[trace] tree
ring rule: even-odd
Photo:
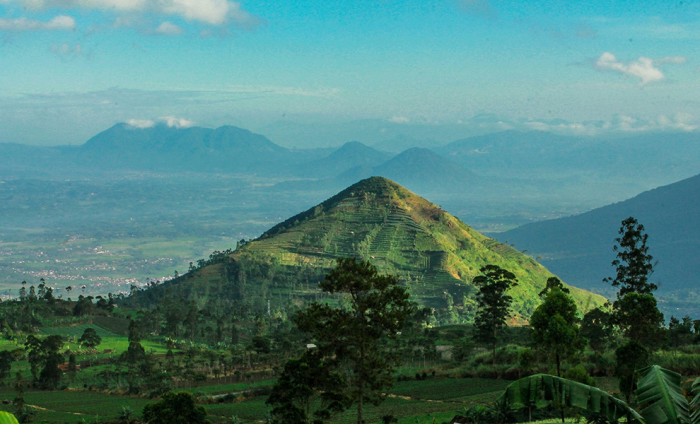
[[[664,322],[664,315],[658,310],[656,298],[651,294],[640,294],[632,292],[627,294],[616,302],[616,307],[611,318],[611,322],[621,330],[625,337],[653,349],[660,345],[663,339],[662,326]]]
[[[610,313],[600,308],[595,308],[585,314],[582,321],[580,330],[581,336],[587,339],[590,347],[595,351],[601,353],[605,351],[611,340],[613,335],[613,327],[610,321]]]
[[[35,382],[39,382],[46,387],[51,388],[56,388],[61,380],[62,373],[58,367],[59,364],[63,363],[63,357],[59,352],[63,345],[63,338],[59,335],[53,335],[41,340],[33,336],[28,336],[25,346],[32,376]],[[39,367],[43,367],[40,374],[38,376]]]
[[[616,364],[615,373],[619,380],[619,386],[620,390],[625,396],[628,403],[635,388],[636,374],[636,370],[643,368],[648,364],[650,354],[647,348],[634,340],[628,340],[626,343],[618,347],[615,352],[616,358]]]
[[[499,333],[504,326],[511,313],[510,306],[513,298],[506,293],[509,289],[517,285],[517,280],[514,274],[495,265],[487,265],[480,269],[481,275],[474,278],[473,283],[480,289],[476,296],[478,309],[475,318],[475,332],[473,336],[476,341],[491,346],[493,354],[493,365],[496,361],[496,348]]]
[[[693,322],[691,318],[687,315],[680,320],[679,320],[673,316],[669,319],[668,329],[668,333],[671,345],[675,349],[681,345],[689,342],[692,336]]]
[[[644,226],[631,216],[623,221],[619,231],[620,237],[615,239],[616,245],[612,248],[617,253],[612,265],[616,270],[616,277],[603,279],[606,282],[610,282],[613,287],[619,287],[618,300],[628,293],[650,294],[659,287],[648,280],[653,272],[652,256],[648,254],[648,248],[647,244],[648,235],[644,233]]]
[[[254,350],[258,353],[269,354],[271,351],[272,344],[270,339],[264,336],[254,336],[251,341]]]
[[[144,422],[151,424],[207,424],[211,422],[206,418],[207,412],[204,407],[196,405],[194,398],[190,392],[180,392],[178,393],[168,392],[163,395],[161,400],[157,402],[148,404],[144,406],[143,413]]]
[[[299,329],[310,335],[327,365],[344,373],[346,385],[344,395],[348,397],[349,403],[357,405],[357,424],[363,423],[363,406],[367,401],[377,405],[384,400],[383,390],[393,385],[393,369],[400,361],[400,357],[395,353],[386,349],[384,345],[388,340],[395,338],[415,309],[405,288],[399,285],[398,277],[387,275],[379,275],[377,269],[371,263],[353,258],[338,258],[336,267],[330,271],[319,285],[324,292],[342,295],[341,307],[333,307],[326,303],[313,302],[293,317]]]
[[[12,369],[12,364],[15,358],[13,353],[9,350],[0,351],[0,378],[5,379],[10,376]]]
[[[573,299],[557,287],[553,287],[547,294],[543,303],[535,310],[530,319],[530,325],[533,330],[533,338],[538,347],[542,347],[554,356],[557,372],[557,376],[561,377],[561,360],[583,350],[586,341],[580,337],[578,324],[579,320],[575,303]]]
[[[58,366],[64,362],[64,357],[57,351],[52,351],[47,354],[44,367],[41,371],[39,378],[39,382],[44,388],[55,389],[59,386],[63,373]]]
[[[74,316],[80,316],[91,315],[94,309],[93,298],[92,296],[85,297],[81,294],[78,301],[74,307],[73,312]]]
[[[101,342],[101,338],[94,328],[88,326],[84,331],[78,342],[82,344],[91,348],[98,346]]]
[[[27,414],[28,410],[25,405],[24,392],[24,388],[22,382],[22,377],[21,372],[18,371],[16,374],[16,383],[15,385],[16,395],[12,402],[15,406],[15,414],[21,418],[32,414]]]
[[[275,424],[321,423],[335,412],[340,412],[348,407],[349,399],[342,394],[345,381],[343,375],[323,363],[324,359],[318,350],[308,350],[298,359],[294,359],[287,362],[282,373],[274,386],[266,404],[273,406],[271,413]],[[312,406],[316,407],[315,412],[311,412]]]
[[[653,271],[652,257],[648,252],[648,235],[644,233],[644,226],[632,217],[623,220],[619,231],[620,237],[616,238],[613,249],[616,253],[616,258],[612,263],[616,270],[616,277],[603,279],[614,287],[619,287],[610,322],[619,327],[628,341],[616,350],[617,374],[620,380],[620,389],[627,397],[631,396],[635,379],[635,369],[645,362],[649,355],[648,349],[657,347],[662,339],[661,327],[664,321],[663,315],[658,309],[653,293],[659,286],[648,281]]]
[[[145,358],[145,350],[140,342],[140,333],[136,321],[131,320],[129,326],[129,333],[128,337],[129,345],[126,352],[123,353],[123,358],[127,360],[129,363],[133,364]]]
[[[563,284],[559,278],[555,277],[551,277],[547,279],[545,287],[543,289],[539,294],[540,297],[544,298],[551,289],[556,288],[560,289],[563,293],[568,294],[570,293],[570,290]]]

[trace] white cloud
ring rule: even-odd
[[[127,121],[127,124],[131,127],[137,129],[143,129],[153,127],[155,124],[155,122],[151,120],[144,120],[132,119]]]
[[[639,57],[636,61],[632,61],[627,63],[620,61],[610,52],[604,52],[595,62],[594,67],[601,71],[614,71],[628,76],[632,76],[640,79],[640,85],[645,85],[650,83],[665,80],[665,75],[654,63],[662,64],[666,63],[677,64],[683,64],[688,60],[683,56],[667,57],[655,60],[647,57]]]
[[[150,128],[158,124],[164,124],[168,126],[168,127],[180,129],[181,128],[188,128],[194,126],[194,122],[183,118],[179,118],[174,116],[166,116],[156,119],[158,120],[144,119],[130,119],[125,122],[133,129],[143,129]]]
[[[15,19],[4,19],[0,18],[0,31],[49,31],[72,30],[76,28],[75,19],[69,16],[60,15],[53,18],[49,22],[27,19],[23,17]]]
[[[165,35],[179,35],[185,32],[181,27],[168,21],[164,21],[155,29],[155,33]]]
[[[213,25],[220,25],[231,24],[246,28],[254,27],[260,23],[259,19],[243,10],[239,2],[226,0],[0,0],[0,3],[16,3],[25,9],[34,11],[49,9],[71,9],[75,8],[91,10],[100,10],[127,13],[153,13],[168,16],[177,16],[192,21]]]
[[[181,128],[186,128],[194,126],[194,122],[187,120],[183,118],[177,118],[173,116],[167,116],[162,118],[161,116],[160,121],[164,122],[168,127]]]

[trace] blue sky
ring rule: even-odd
[[[227,123],[257,130],[277,121],[325,123],[375,118],[404,124],[465,125],[465,132],[479,114],[494,114],[502,128],[530,128],[593,136],[644,131],[692,131],[700,122],[700,54],[700,3],[691,1],[491,1],[485,0],[367,1],[341,2],[316,0],[277,2],[238,2],[223,0],[0,0],[0,142],[43,144],[76,144],[117,122],[130,121],[139,126],[163,120],[173,125],[219,126]]]

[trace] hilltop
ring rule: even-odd
[[[689,311],[690,304],[700,299],[700,293],[696,292],[700,279],[700,264],[697,260],[700,255],[700,222],[697,212],[700,208],[700,174],[679,182],[647,191],[625,201],[598,208],[580,215],[528,224],[498,235],[498,239],[516,244],[518,248],[542,255],[542,262],[564,279],[579,286],[599,292],[610,290],[610,286],[602,282],[603,278],[613,275],[611,263],[616,257],[612,249],[622,219],[632,216],[644,225],[649,238],[649,252],[658,263],[651,279],[659,283],[659,294],[672,300],[675,306]]]
[[[514,307],[521,320],[530,315],[539,302],[538,293],[552,274],[530,257],[479,233],[442,209],[386,178],[372,177],[354,184],[324,202],[273,227],[253,241],[247,243],[229,255],[214,257],[204,266],[144,294],[152,298],[166,292],[196,299],[202,303],[215,296],[228,296],[255,310],[265,310],[268,300],[278,313],[287,313],[288,307],[321,296],[315,285],[340,256],[352,256],[370,260],[383,272],[398,275],[421,304],[434,308],[440,322],[459,322],[472,318],[475,308],[473,279],[485,264],[498,265],[515,273],[521,283],[513,291]],[[572,287],[573,295],[580,307],[588,308],[603,302],[602,298]]]

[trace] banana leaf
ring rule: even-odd
[[[681,378],[679,374],[656,365],[652,365],[636,371],[640,375],[635,392],[637,396],[637,402],[643,406],[641,413],[647,423],[660,424],[690,424],[689,404],[681,389]]]
[[[18,424],[18,420],[16,419],[14,415],[8,412],[0,411],[0,424]]]
[[[515,381],[510,384],[499,398],[499,401],[504,400],[511,405],[522,405],[528,407],[535,406],[536,402],[540,400],[554,401],[560,405],[579,408],[605,416],[609,421],[614,421],[626,416],[630,417],[633,422],[644,424],[646,420],[623,401],[612,396],[606,392],[592,386],[566,379],[546,374],[538,374]]]
[[[700,378],[697,378],[693,383],[691,387],[691,391],[696,394],[690,403],[690,408],[691,412],[690,419],[691,424],[700,424]]]

